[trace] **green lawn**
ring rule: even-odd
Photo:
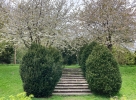
[[[120,69],[122,76],[123,84],[122,82],[122,87],[120,91],[120,95],[124,95],[128,98],[130,98],[127,100],[136,100],[136,67],[128,67],[124,66],[126,67],[121,67]]]
[[[6,96],[4,97],[6,97],[10,95],[13,95],[23,92],[22,84],[19,74],[19,65],[0,65],[0,97]],[[120,97],[124,95],[129,99],[127,100],[136,100],[136,65],[135,67],[123,66],[125,67],[120,67],[120,69],[122,76],[123,84],[122,82],[122,87],[119,94],[117,95]],[[109,100],[109,98],[93,95],[89,96],[53,96],[49,98],[35,98],[32,100]],[[80,66],[77,65],[73,65],[69,66],[64,66],[67,68],[76,68]]]
[[[20,78],[19,71],[19,65],[0,65],[0,97],[11,95],[14,95],[23,91],[22,84],[22,82]]]
[[[80,66],[78,65],[69,65],[71,66],[65,65],[64,68],[80,68]]]

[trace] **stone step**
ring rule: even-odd
[[[91,91],[88,89],[88,85],[84,77],[80,68],[73,69],[69,68],[65,68],[62,73],[62,75],[60,79],[60,80],[56,86],[54,91],[53,94],[54,95],[91,95]]]
[[[82,75],[84,73],[80,72],[62,72],[62,74],[67,74],[78,75]]]
[[[85,92],[84,93],[80,92],[81,93],[54,93],[51,95],[58,95],[62,96],[60,95],[67,96],[73,96],[76,95],[74,96],[81,95],[91,95],[91,93]]]
[[[55,89],[88,89],[88,86],[62,86],[64,87],[60,86],[56,86]]]
[[[59,81],[58,84],[79,84],[84,83],[82,84],[87,84],[87,82],[85,81]]]
[[[79,77],[65,77],[63,76],[62,78],[62,75],[60,79],[85,79],[83,76]]]
[[[84,79],[69,79],[61,78],[60,81],[87,81],[83,78]]]
[[[66,86],[88,86],[88,84],[79,84],[81,83],[77,84],[59,84],[58,82],[57,86],[63,86],[61,87]]]
[[[72,72],[82,72],[82,70],[78,68],[77,70],[77,68],[73,69],[68,68],[64,68],[63,71]]]
[[[61,78],[62,77],[83,77],[83,75],[76,75],[66,74],[62,74]]]
[[[66,90],[62,89],[56,89],[55,88],[54,93],[58,92],[56,93],[66,93],[71,92],[69,93],[80,92],[90,92],[90,90],[88,89],[64,89]]]

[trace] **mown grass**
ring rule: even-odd
[[[0,65],[0,97],[6,97],[10,95],[15,95],[19,93],[23,92],[22,83],[22,82],[19,75],[19,65]],[[136,65],[135,67],[133,66],[134,67],[126,66],[122,66],[124,67],[120,67],[121,74],[122,76],[123,84],[122,82],[122,87],[118,95],[116,96],[122,97],[124,94],[127,98],[127,100],[136,100],[136,77],[135,79],[136,75]],[[83,96],[52,96],[48,98],[33,98],[33,100],[108,100],[111,98],[108,98],[92,94],[93,95]],[[77,68],[80,66],[76,65],[73,65],[69,66],[65,66],[65,68]]]
[[[19,73],[19,65],[0,65],[0,97],[12,95],[17,95],[15,94],[19,93],[23,91],[22,85],[22,83]]]
[[[124,67],[120,67],[120,71],[122,76],[122,87],[118,96],[123,95],[125,95],[128,99],[129,100],[136,100],[136,66],[134,67],[122,66]]]
[[[65,65],[64,68],[79,68],[81,67],[77,64],[75,65]]]

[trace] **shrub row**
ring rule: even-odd
[[[98,44],[97,43],[93,41],[94,42],[92,42],[86,46],[85,45],[85,49],[84,49],[82,54],[81,55],[81,59],[80,63],[81,61],[81,67],[84,75],[85,77],[86,69],[86,64],[85,66],[86,62],[86,61],[90,53],[92,52],[93,48],[94,47]]]
[[[9,64],[11,63],[11,59],[14,52],[14,49],[12,45],[8,44],[7,43],[7,47],[6,45],[3,51],[0,50],[0,63],[4,63]]]
[[[111,96],[118,93],[121,87],[122,82],[121,77],[119,70],[118,64],[114,58],[112,54],[108,49],[108,48],[95,42],[93,42],[84,48],[84,49],[81,55],[81,66],[85,75],[90,88],[92,92],[99,94],[110,96]],[[83,65],[84,63],[84,67]]]
[[[113,54],[117,62],[121,65],[132,65],[136,64],[136,62],[135,57],[136,59],[135,53],[134,53],[130,51],[126,48],[119,46],[114,47],[116,46],[114,46],[112,50],[112,54]]]
[[[80,67],[82,65],[82,61],[81,60],[84,49],[88,46],[88,44],[84,44],[80,49],[78,53],[78,60]]]
[[[20,73],[23,84],[24,91],[28,94],[27,95],[33,94],[36,97],[47,97],[51,95],[54,89],[56,84],[60,77],[62,72],[62,57],[59,51],[54,48],[46,48],[40,45],[34,44],[32,44],[32,45],[28,51],[25,55],[22,60],[22,64],[20,66]]]

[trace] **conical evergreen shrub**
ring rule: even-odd
[[[47,97],[51,95],[54,89],[56,84],[60,77],[62,72],[62,59],[61,55],[58,50],[57,50],[53,48],[46,48],[40,45],[34,44],[32,44],[32,45],[28,51],[25,55],[22,60],[22,64],[20,66],[20,73],[23,84],[24,91],[28,94],[27,95],[33,94],[35,98],[36,97]]]
[[[113,95],[118,93],[121,87],[122,82],[120,73],[118,65],[112,54],[105,46],[101,45],[97,45],[93,50],[91,54],[89,56],[86,62],[86,68],[87,66],[86,74],[86,78],[89,84],[89,88],[90,88],[92,92],[99,94],[101,94],[109,96]]]
[[[89,44],[84,44],[80,49],[78,53],[78,62],[81,67],[81,60],[82,54],[84,50],[88,45]]]
[[[86,61],[89,55],[92,51],[94,47],[98,44],[98,43],[94,41],[92,42],[88,45],[86,46],[81,55],[81,59],[80,61],[81,67],[84,75],[85,77],[86,69],[86,64],[85,66],[86,62]]]

